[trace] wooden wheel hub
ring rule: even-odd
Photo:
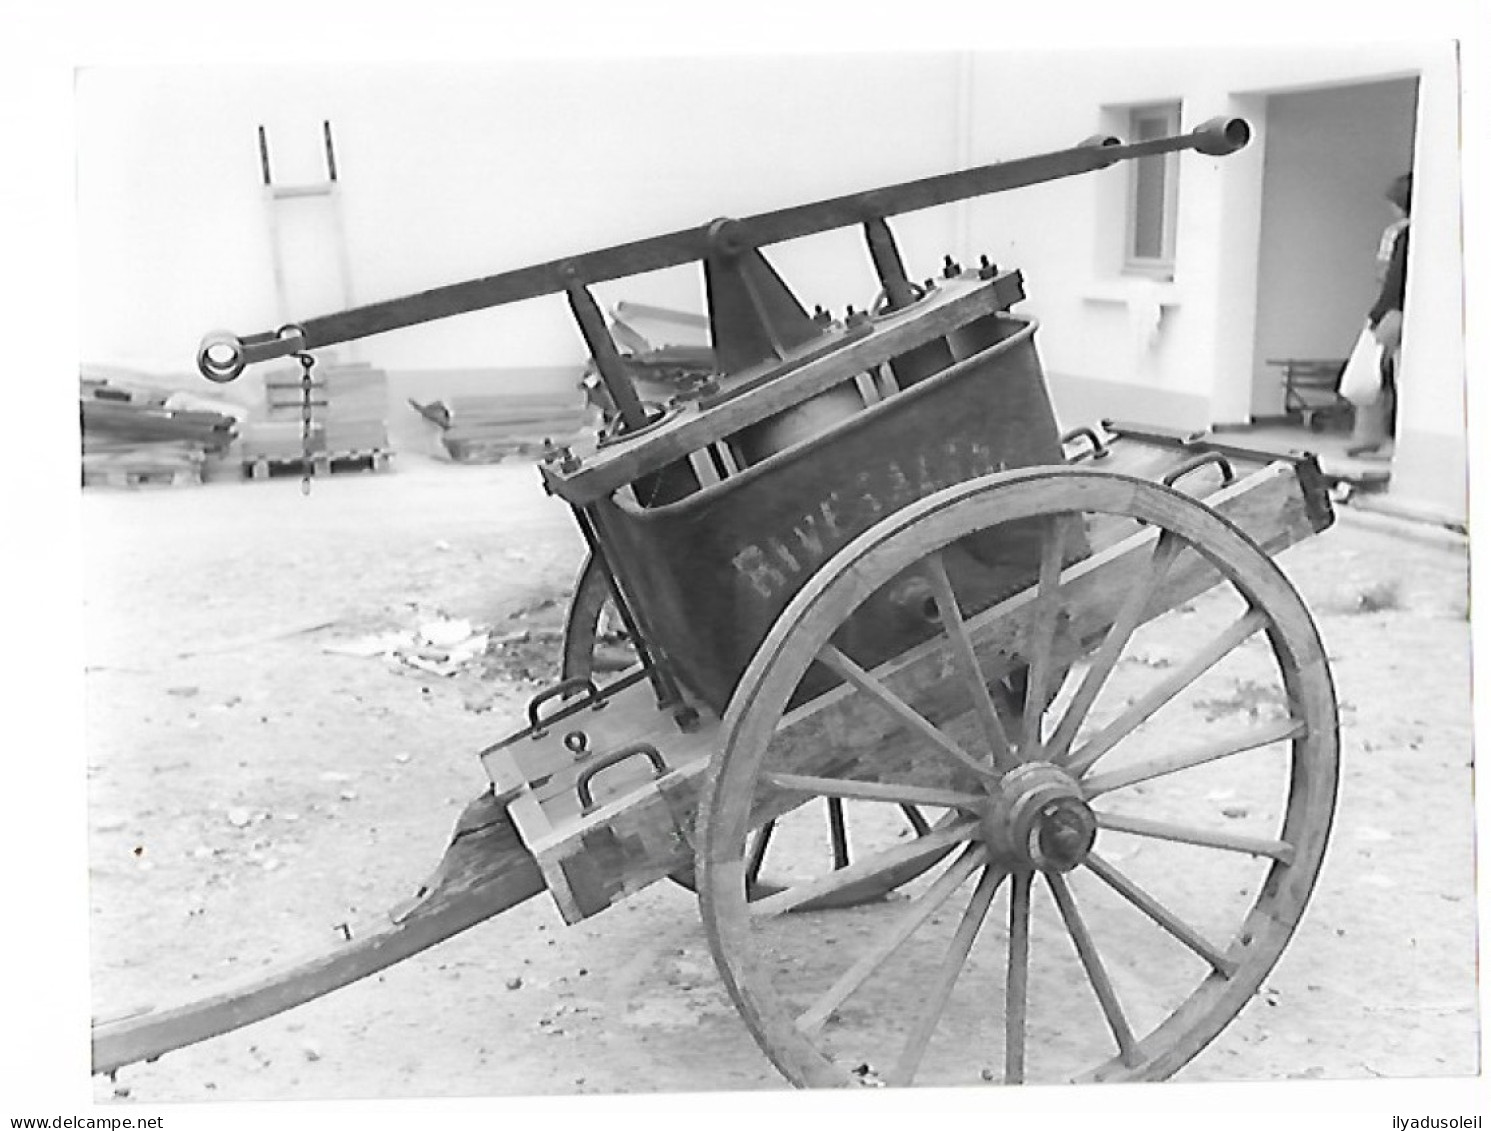
[[[996,857],[1014,868],[1064,874],[1084,862],[1095,840],[1098,825],[1074,777],[1052,763],[1025,763],[1006,773],[986,805],[980,819],[980,833]]]

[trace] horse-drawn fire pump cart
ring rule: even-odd
[[[537,295],[564,293],[617,414],[594,450],[549,449],[540,468],[544,489],[571,507],[590,551],[569,612],[561,681],[533,697],[524,726],[478,753],[491,787],[464,811],[441,864],[407,905],[323,955],[198,1001],[94,1024],[94,1071],[108,1073],[286,1010],[392,964],[547,890],[567,923],[598,914],[659,879],[696,889],[708,944],[739,1015],[780,1074],[801,1086],[1162,1079],[1189,1062],[1260,990],[1299,922],[1323,861],[1336,793],[1339,721],[1328,663],[1309,612],[1271,556],[1331,524],[1330,500],[1311,456],[1278,459],[1199,437],[1112,423],[1059,433],[1015,269],[952,262],[921,283],[908,274],[886,217],[1188,149],[1217,160],[1248,143],[1247,123],[1219,118],[1181,136],[1134,144],[1098,137],[1076,147],[663,235],[318,318],[252,337],[208,336],[197,360],[206,377],[232,381],[248,364],[294,355],[309,369],[315,349]],[[691,396],[660,406],[640,399],[590,289],[595,283],[702,262],[717,373]],[[769,245],[846,226],[861,226],[881,292],[873,308],[836,319],[806,310],[764,255]],[[635,661],[605,679],[594,657],[611,624]],[[1212,674],[1226,667],[1249,709],[1220,711]]]

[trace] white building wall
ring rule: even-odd
[[[1085,421],[1104,415],[1191,427],[1247,420],[1250,409],[1268,94],[1422,75],[1416,201],[1400,444],[1393,489],[1463,511],[1462,339],[1454,55],[1447,45],[1385,44],[1375,48],[1108,52],[575,61],[565,64],[289,70],[84,71],[79,82],[79,194],[83,360],[185,370],[202,332],[221,325],[246,333],[279,324],[253,130],[269,126],[277,181],[319,179],[321,119],[335,123],[353,292],[364,303],[647,235],[975,164],[1062,148],[1116,123],[1126,105],[1181,99],[1187,127],[1212,116],[1240,114],[1253,120],[1259,140],[1229,159],[1183,155],[1176,276],[1170,285],[1125,278],[1115,269],[1127,173],[1123,167],[894,221],[912,274],[933,274],[945,250],[1023,268],[1061,413]],[[563,300],[550,298],[370,340],[363,356],[389,369],[574,364],[583,356]],[[847,230],[772,254],[805,303],[865,305],[875,289],[860,235]],[[699,273],[686,270],[599,288],[599,297],[700,309]],[[307,294],[335,296],[324,284],[302,281]]]
[[[1467,513],[1467,477],[1465,310],[1460,182],[1459,83],[1448,59],[1440,59],[1437,66],[1426,67],[1420,89],[1417,150],[1414,172],[1413,231],[1410,249],[1397,438],[1391,493],[1403,506],[1463,522]]]
[[[1032,189],[979,202],[974,209],[973,240],[1004,248],[1007,259],[1026,268],[1034,303],[1048,322],[1043,346],[1051,370],[1089,380],[1140,384],[1211,404],[1215,383],[1210,336],[1224,272],[1218,257],[1224,240],[1255,260],[1234,217],[1220,215],[1224,181],[1259,178],[1266,130],[1255,94],[1292,87],[1349,82],[1368,74],[1405,74],[1422,61],[1423,49],[1385,47],[1380,50],[1215,52],[1201,58],[1179,51],[1134,51],[1022,58],[1019,66],[993,57],[980,61],[978,115],[973,126],[984,148],[974,160],[1025,150],[1054,138],[1077,139],[1117,123],[1119,107],[1181,100],[1187,128],[1218,114],[1249,112],[1257,137],[1249,149],[1225,159],[1183,155],[1176,282],[1161,287],[1119,274],[1114,249],[1121,240],[1126,170],[1117,167],[1064,187]],[[1127,326],[1142,330],[1152,301],[1164,304],[1157,339],[1139,348],[1113,348]],[[1031,97],[1033,75],[1061,73],[1060,83],[1040,83],[1038,104]]]
[[[1403,44],[1330,49],[1189,53],[1162,51],[976,59],[973,161],[1026,152],[1112,128],[1125,106],[1180,100],[1187,129],[1216,114],[1242,114],[1255,125],[1255,144],[1225,159],[1183,155],[1175,279],[1168,285],[1122,275],[1116,268],[1115,241],[1121,240],[1125,173],[1119,167],[1063,185],[1028,189],[975,203],[970,222],[973,244],[1026,271],[1031,310],[1043,320],[1041,347],[1060,412],[1072,425],[1103,416],[1190,428],[1245,422],[1250,418],[1264,156],[1267,151],[1266,98],[1269,94],[1420,77],[1413,246],[1399,436],[1392,491],[1413,505],[1464,518],[1463,331],[1455,56],[1452,45]]]
[[[78,85],[82,356],[85,360],[171,369],[189,368],[201,334],[218,326],[249,333],[279,325],[255,130],[267,126],[276,183],[322,180],[321,121],[330,118],[335,132],[350,265],[357,302],[370,302],[663,232],[955,168],[961,142],[955,108],[958,70],[954,55],[907,55],[874,57],[613,60],[440,66],[83,71]],[[387,368],[553,364],[579,361],[584,354],[561,297],[370,340],[366,357]],[[862,240],[852,231],[780,251],[780,265],[807,304],[867,304],[876,290]],[[701,309],[699,271],[681,271],[597,290],[603,302],[623,298]],[[952,244],[954,214],[943,209],[899,224],[909,260],[930,268]],[[299,248],[290,293],[313,305],[294,314],[312,317],[340,304],[326,278],[310,278],[312,255]],[[291,201],[277,206],[305,241],[321,240],[304,214],[319,203]]]

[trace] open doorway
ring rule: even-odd
[[[1413,77],[1269,94],[1261,215],[1256,332],[1252,378],[1251,415],[1255,423],[1301,423],[1298,413],[1287,413],[1282,367],[1269,363],[1288,359],[1345,360],[1361,329],[1377,288],[1376,252],[1385,226],[1395,218],[1383,194],[1392,179],[1413,168],[1418,80]],[[1332,420],[1326,413],[1316,423],[1350,428],[1349,411]]]

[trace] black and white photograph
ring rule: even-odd
[[[1472,1117],[1485,1098],[1472,681],[1473,323],[1464,137],[1470,124],[1463,43],[1447,35],[1004,45],[986,28],[960,42],[680,49],[352,58],[234,58],[229,37],[195,58],[80,60],[70,81],[77,338],[52,360],[70,420],[57,460],[76,540],[75,584],[34,596],[78,618],[60,741],[15,745],[15,756],[53,758],[76,801],[49,834],[69,843],[65,927],[83,936],[56,972],[78,1001],[69,1100],[5,1115],[273,1114],[291,1101],[515,1100],[884,1090],[851,1110],[915,1112],[914,1088],[999,1119],[1013,1096],[1189,1095],[1198,1109],[1253,1084],[1286,1107],[1349,1094],[1373,1117]],[[1430,1086],[1413,1108],[1370,1097],[1409,1081]]]

